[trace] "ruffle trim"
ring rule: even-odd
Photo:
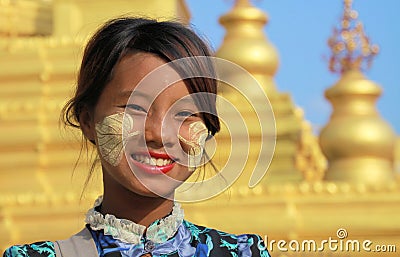
[[[146,227],[129,220],[117,218],[113,215],[108,214],[104,215],[94,209],[99,206],[100,206],[103,200],[102,195],[96,199],[93,209],[92,208],[87,212],[85,222],[90,225],[91,229],[96,230],[104,230],[104,235],[111,235],[112,237],[125,243],[140,244],[146,230]],[[154,222],[147,228],[146,239],[156,243],[164,243],[176,233],[184,218],[184,213],[179,203],[174,202],[173,211],[169,216]]]

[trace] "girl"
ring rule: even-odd
[[[101,163],[103,177],[104,195],[96,200],[95,206],[86,214],[86,226],[82,231],[66,240],[52,242],[48,241],[9,247],[3,256],[21,256],[181,256],[269,256],[258,235],[234,235],[195,225],[185,220],[179,204],[173,200],[175,189],[189,177],[203,159],[205,141],[219,132],[220,126],[216,110],[216,100],[217,86],[212,63],[207,59],[195,57],[212,56],[208,47],[193,31],[181,24],[173,22],[161,22],[140,18],[119,18],[107,22],[90,40],[85,50],[79,74],[75,96],[68,102],[63,111],[66,124],[79,128],[86,139],[96,147]],[[199,72],[205,76],[190,77],[190,72]]]

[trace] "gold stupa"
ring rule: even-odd
[[[362,70],[371,66],[373,57],[378,53],[378,47],[370,43],[364,32],[362,23],[357,20],[357,12],[351,9],[351,0],[346,0],[344,13],[341,25],[334,33],[328,42],[332,50],[329,67],[331,71],[339,73],[341,77],[335,85],[325,91],[325,95],[332,104],[333,110],[330,121],[322,130],[320,136],[321,148],[329,161],[329,166],[325,178],[331,181],[355,181],[370,184],[384,184],[394,180],[394,150],[396,137],[390,125],[381,118],[376,109],[375,103],[382,90],[378,85],[368,79],[363,75]]]
[[[245,167],[243,175],[228,192],[207,201],[185,205],[186,218],[194,222],[234,233],[257,233],[264,237],[267,243],[273,256],[397,256],[395,252],[330,251],[327,247],[322,251],[280,251],[276,245],[279,240],[305,242],[338,239],[339,231],[349,233],[343,239],[371,240],[373,244],[392,245],[400,243],[400,183],[394,172],[400,170],[400,138],[396,139],[390,127],[378,114],[374,104],[380,93],[379,86],[365,77],[360,65],[377,51],[367,41],[349,0],[345,1],[343,19],[329,41],[332,48],[332,64],[341,76],[338,82],[326,91],[326,96],[333,106],[332,116],[319,138],[312,133],[311,125],[303,119],[303,111],[295,106],[289,94],[281,92],[273,80],[279,63],[277,50],[262,31],[269,17],[250,4],[249,0],[237,0],[232,10],[219,19],[227,32],[224,41],[217,52],[217,56],[234,62],[246,69],[255,77],[269,98],[276,120],[276,145],[274,158],[267,174],[257,186],[251,189],[247,185],[251,167]],[[89,165],[79,161],[74,169],[80,150],[80,137],[69,130],[59,129],[59,111],[71,94],[83,46],[88,36],[101,22],[132,9],[132,13],[166,19],[177,17],[187,23],[190,16],[184,1],[163,1],[159,0],[139,1],[16,0],[0,2],[0,203],[0,251],[12,244],[64,238],[79,230],[83,224],[83,215],[101,191],[99,175],[86,189],[81,200],[81,192]],[[222,90],[222,95],[238,105],[241,112],[248,116],[247,122],[255,127],[252,111],[240,106],[240,97],[228,90]],[[261,142],[254,129],[251,133],[250,165]],[[227,141],[227,132],[223,130],[217,139],[222,143]]]

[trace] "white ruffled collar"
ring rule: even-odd
[[[94,207],[87,212],[85,222],[90,225],[91,229],[96,230],[104,230],[104,235],[110,235],[114,238],[126,243],[139,244],[144,235],[146,227],[126,219],[117,219],[114,215],[106,214],[105,216],[94,209],[102,204],[103,196],[99,196],[95,202]],[[162,243],[174,236],[182,222],[184,217],[184,213],[179,203],[174,202],[173,210],[171,214],[164,218],[154,222],[147,228],[146,235],[146,239],[156,243]]]

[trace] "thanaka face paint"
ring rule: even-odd
[[[197,121],[192,123],[189,125],[189,139],[184,138],[182,135],[178,134],[178,138],[184,143],[191,147],[190,148],[188,152],[188,167],[193,168],[195,168],[194,169],[200,165],[206,140],[208,135],[208,130],[204,123],[201,121]]]
[[[95,127],[97,135],[98,143],[99,150],[101,155],[107,162],[113,166],[118,166],[118,165],[122,159],[124,148],[129,138],[139,135],[141,131],[133,131],[133,118],[129,115],[124,115],[124,113],[117,113],[105,117],[101,122],[96,123]],[[128,135],[123,137],[123,132],[128,132]]]

